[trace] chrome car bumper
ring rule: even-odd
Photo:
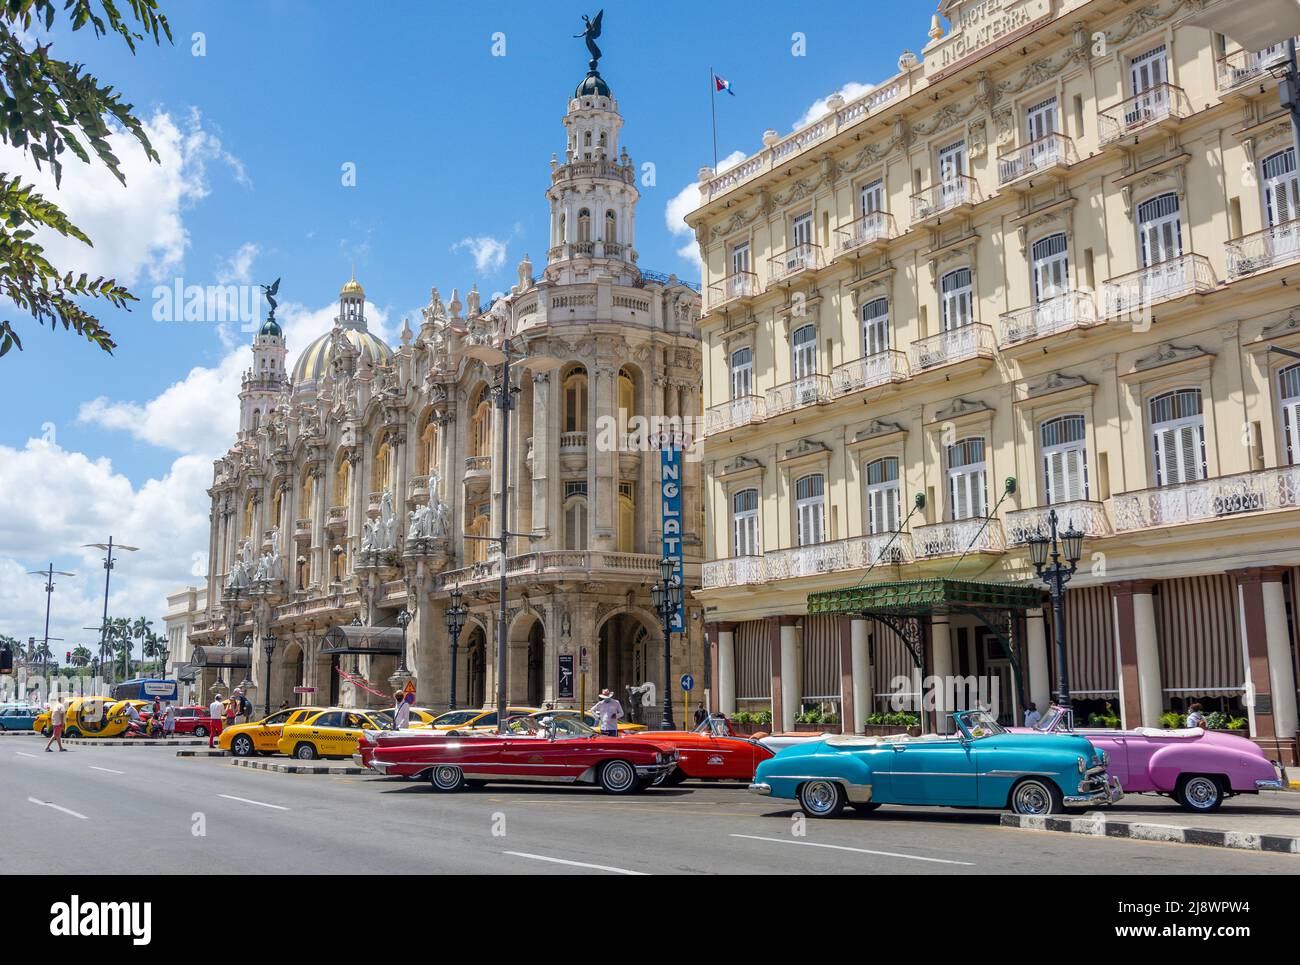
[[[750,792],[765,796],[769,796],[772,792],[772,788],[768,783],[756,782],[748,785],[748,789]]]
[[[1265,779],[1255,781],[1256,790],[1282,790],[1287,786],[1279,779]]]
[[[1078,794],[1065,796],[1062,802],[1066,805],[1101,804],[1113,804],[1119,801],[1124,795],[1117,778],[1110,776],[1090,778],[1080,782]]]
[[[657,778],[661,776],[665,776],[677,767],[677,760],[675,756],[671,760],[652,765],[638,765],[634,767],[638,778]]]

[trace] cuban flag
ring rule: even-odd
[[[724,78],[715,74],[714,79],[717,92],[726,92],[731,95],[735,96],[731,83]]]

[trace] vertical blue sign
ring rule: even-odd
[[[684,586],[684,575],[682,569],[683,547],[682,495],[681,491],[683,458],[682,449],[674,442],[666,442],[661,449],[660,472],[662,549],[663,557],[673,561],[675,578]],[[672,632],[685,633],[685,592],[671,623]]]

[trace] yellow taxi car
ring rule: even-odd
[[[387,729],[388,725],[381,716],[357,709],[339,708],[328,708],[310,715],[300,721],[284,726],[277,744],[279,752],[301,760],[312,760],[323,757],[349,757],[356,753],[359,737],[363,732]]]
[[[498,721],[496,708],[453,710],[444,712],[433,719],[429,725],[433,730],[467,730],[496,729]],[[507,706],[507,718],[536,713],[541,709],[533,707]]]
[[[127,730],[130,721],[126,706],[134,704],[139,710],[149,705],[143,700],[115,700],[110,697],[72,697],[66,704],[63,736],[68,738],[91,737],[110,738],[120,736]],[[46,737],[52,733],[51,712],[47,709],[35,718],[32,729]]]
[[[437,716],[434,712],[426,708],[411,707],[408,725],[408,729],[415,729],[428,728]],[[386,708],[379,710],[366,710],[368,714],[377,721],[382,721],[384,727],[392,728],[394,720],[394,708]]]
[[[577,719],[594,729],[599,729],[599,721],[593,714],[572,709],[562,709],[551,712],[558,717]],[[627,722],[619,722],[617,728],[620,733],[638,732],[647,730],[647,725]]]
[[[237,757],[251,756],[255,753],[272,754],[278,750],[278,742],[286,725],[299,722],[323,710],[321,707],[309,706],[284,709],[271,714],[258,721],[235,725],[223,730],[217,739],[217,747]]]

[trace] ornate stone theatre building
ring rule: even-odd
[[[495,694],[497,580],[504,564],[508,583],[508,689],[512,703],[574,705],[606,686],[625,696],[625,687],[652,682],[662,689],[662,630],[649,598],[662,555],[659,457],[634,429],[646,417],[695,415],[701,408],[698,292],[684,282],[639,268],[635,240],[638,193],[633,162],[619,143],[622,120],[616,99],[594,65],[566,103],[563,150],[549,165],[550,247],[539,275],[525,255],[509,293],[485,305],[476,290],[444,300],[434,288],[417,330],[404,323],[398,345],[388,345],[367,328],[365,292],[355,277],[342,286],[334,329],[307,346],[289,346],[272,314],[252,342],[252,364],[243,381],[239,438],[214,468],[206,609],[189,630],[202,691],[251,679],[257,706],[295,700],[294,687],[315,689],[305,697],[320,703],[373,704],[401,664],[415,677],[420,705],[446,707],[453,673],[459,706],[480,706]],[[508,529],[517,534],[503,562],[492,543],[473,538],[498,535],[500,410],[492,403],[499,370],[474,358],[474,349],[508,340],[516,354],[552,360],[544,372],[525,361],[512,369],[515,406],[509,417]],[[684,574],[688,594],[697,586],[703,522],[700,464],[687,462],[684,486]],[[673,635],[673,675],[703,672],[702,623],[690,602],[685,633]],[[450,591],[459,587],[469,611],[453,668],[445,617]],[[408,607],[413,617],[403,637],[398,617]]]
[[[1300,190],[1290,116],[1279,104],[1277,68],[1287,57],[1286,37],[1253,51],[1192,22],[1205,5],[1195,0],[944,0],[921,53],[905,51],[871,92],[851,102],[832,96],[827,114],[788,135],[766,132],[763,150],[722,172],[702,171],[700,207],[689,216],[705,260],[703,338],[708,549],[699,596],[716,650],[715,698],[722,711],[770,709],[787,728],[802,709],[823,707],[851,731],[888,705],[894,679],[912,671],[999,679],[1004,718],[1018,720],[1029,699],[1044,707],[1055,692],[1054,638],[1037,581],[1024,544],[1053,510],[1084,533],[1083,557],[1066,594],[1067,666],[1078,715],[1115,713],[1131,728],[1196,702],[1238,717],[1271,756],[1296,761],[1300,492],[1300,363],[1273,348],[1300,349]]]

